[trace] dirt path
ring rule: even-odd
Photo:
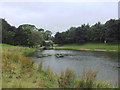
[[[97,51],[111,51],[116,52],[118,50],[111,50],[99,49],[87,49],[81,48],[78,50],[84,50],[88,51],[86,50]]]

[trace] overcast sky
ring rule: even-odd
[[[74,26],[81,26],[79,25],[86,23],[84,24],[90,23],[88,24],[92,25],[98,22],[99,20],[101,23],[105,23],[107,20],[112,19],[117,19],[118,17],[118,3],[116,2],[75,2],[36,2],[4,2],[6,3],[2,2],[1,1],[0,6],[1,11],[0,16],[1,18],[5,18],[12,26],[16,26],[17,27],[22,24],[32,24],[36,26],[38,28],[44,28],[45,30],[49,30],[53,32],[53,34],[54,34],[59,31],[60,32],[65,31],[71,27]]]

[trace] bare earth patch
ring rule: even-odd
[[[114,52],[118,50],[111,50],[99,49],[95,49],[91,50],[93,49],[87,49],[81,48],[78,50],[86,50],[97,51],[113,51]]]
[[[81,48],[78,50],[90,50],[92,49],[87,49]]]
[[[108,50],[110,51],[114,51],[114,52],[118,50]]]
[[[94,49],[94,51],[106,51],[108,50],[102,49]]]

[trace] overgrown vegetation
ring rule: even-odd
[[[77,78],[75,72],[69,69],[66,69],[65,73],[63,70],[61,73],[60,78],[59,76],[58,81],[59,87],[66,88],[113,88],[113,87],[110,83],[110,82],[101,81],[97,81],[96,78],[98,71],[96,70],[92,70],[90,69],[85,71],[85,69],[83,70],[83,74],[79,77],[81,78]]]
[[[38,67],[34,66],[34,60],[32,60],[25,56],[28,55],[28,54],[33,52],[37,49],[34,48],[22,47],[6,45],[7,44],[4,44],[0,46],[3,46],[2,53],[2,87],[5,88],[60,88],[58,87],[63,88],[97,88],[101,87],[106,88],[110,88],[114,87],[114,86],[107,82],[101,81],[97,81],[96,78],[98,71],[91,70],[87,71],[84,71],[82,76],[79,79],[76,75],[75,72],[69,69],[66,69],[66,71],[61,72],[61,75],[58,75],[52,72],[49,66],[48,66],[47,70],[44,70],[42,67],[42,60]]]
[[[8,46],[4,44],[3,46],[2,53],[2,87],[5,88],[38,88],[47,87],[45,88],[53,87],[57,87],[57,81],[55,81],[55,79],[56,75],[54,73],[50,74],[49,75],[50,71],[48,72],[47,72],[41,68],[41,65],[40,68],[36,68],[38,67],[34,66],[34,60],[31,60],[27,57],[25,56],[27,55],[34,52],[36,50],[35,48],[21,47],[16,46],[6,47]],[[55,78],[50,78],[50,77],[54,77]],[[42,65],[42,64],[43,63],[39,64]],[[39,70],[40,69],[40,72]]]

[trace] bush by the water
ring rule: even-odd
[[[64,88],[113,88],[113,86],[111,83],[107,81],[97,81],[96,78],[98,72],[99,71],[90,69],[86,71],[85,70],[84,68],[83,71],[84,71],[80,77],[81,78],[76,77],[76,75],[74,71],[67,68],[65,72],[63,71],[62,71],[60,76],[59,77],[57,81],[58,81],[59,87]],[[114,86],[114,87],[118,87],[116,86]]]

